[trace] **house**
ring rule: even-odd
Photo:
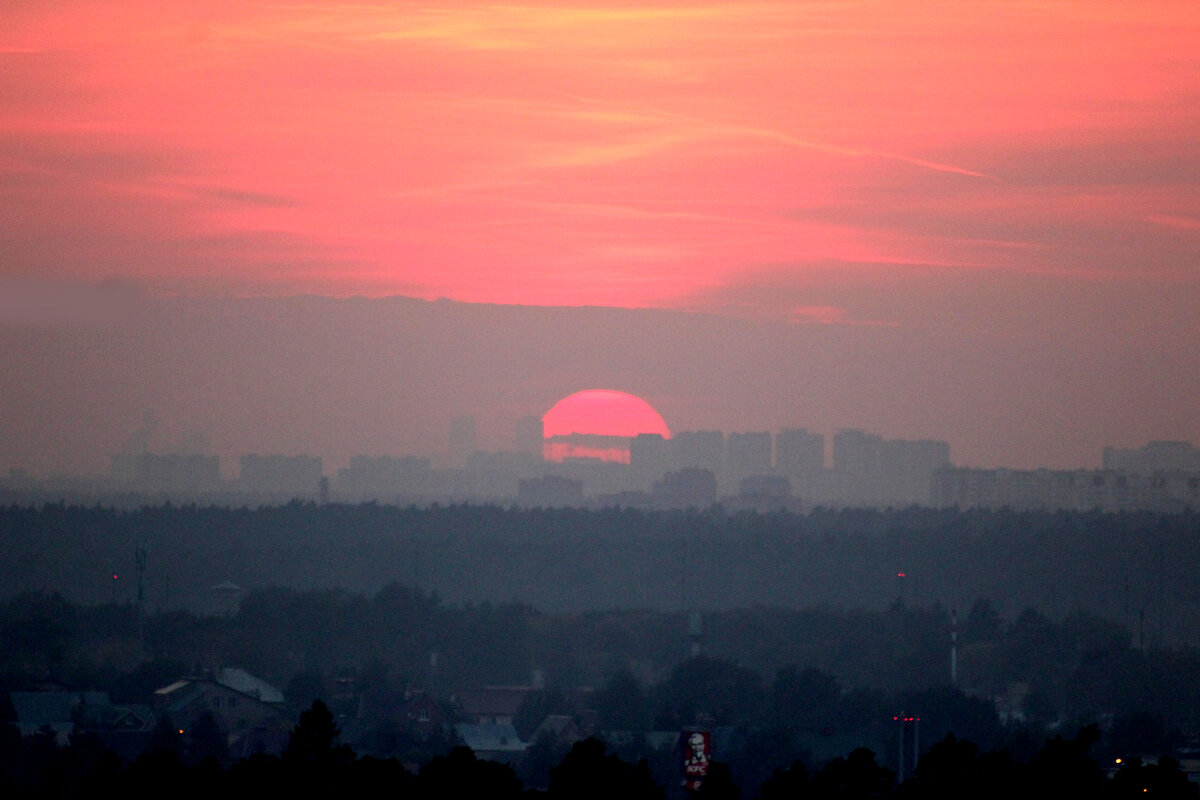
[[[461,739],[475,754],[477,758],[505,763],[512,763],[519,760],[525,752],[529,744],[521,740],[514,726],[510,723],[486,723],[480,724],[462,723],[455,726],[455,731]]]
[[[558,745],[568,747],[586,738],[587,734],[574,716],[569,715],[553,714],[547,716],[535,730],[530,737],[530,742],[535,742],[544,737]]]
[[[492,686],[479,689],[459,690],[452,695],[451,699],[463,723],[481,725],[511,725],[518,710],[533,688],[524,686]]]
[[[201,715],[209,712],[227,736],[231,753],[244,756],[257,751],[276,753],[284,748],[292,723],[282,708],[283,696],[278,690],[240,670],[223,670],[211,676],[184,678],[156,691],[154,695],[154,709],[157,714],[166,716],[185,733],[194,725]],[[218,677],[224,677],[235,685],[224,683]]]
[[[282,705],[285,701],[283,693],[273,686],[243,670],[235,668],[222,668],[215,673],[214,677],[217,682],[225,686],[256,698],[265,703],[276,705]]]

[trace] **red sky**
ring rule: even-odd
[[[55,287],[119,280],[164,295],[391,295],[533,305],[605,305],[705,311],[769,322],[911,329],[927,337],[1017,337],[1058,365],[1078,359],[1084,372],[1103,371],[1112,347],[1148,372],[1193,369],[1200,333],[1200,5],[1182,2],[990,2],[486,3],[288,3],[20,0],[0,5],[0,290],[10,296],[0,311],[18,313],[33,280]],[[1191,419],[1200,410],[1172,394],[1154,413]],[[1166,423],[1145,433],[1186,438]]]

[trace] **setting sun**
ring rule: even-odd
[[[628,439],[644,433],[660,435],[669,439],[670,430],[661,416],[648,402],[632,394],[609,390],[587,390],[572,394],[556,403],[543,417],[546,444],[545,453],[546,460],[561,461],[566,458],[588,457],[628,464],[629,458]]]

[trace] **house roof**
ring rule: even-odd
[[[578,738],[578,727],[575,723],[573,717],[569,715],[548,715],[541,723],[530,737],[533,742],[544,734],[560,740],[565,735],[569,738]]]
[[[454,728],[466,745],[476,752],[521,752],[527,748],[527,744],[521,740],[514,726],[510,724],[458,724]]]
[[[179,680],[169,685],[156,690],[155,695],[165,696],[174,693],[187,686],[191,685],[192,682],[186,679]]]
[[[240,670],[233,670],[234,675],[229,683],[215,678],[190,678],[182,679],[155,691],[156,705],[164,708],[170,713],[182,711],[194,703],[202,700],[218,686],[221,690],[235,692],[255,702],[277,708],[283,703],[283,695],[278,690]],[[251,691],[244,689],[230,683],[239,683]]]
[[[215,678],[217,682],[227,687],[256,698],[266,703],[277,704],[283,704],[285,699],[281,691],[262,680],[241,669],[233,668],[223,668],[217,671]]]

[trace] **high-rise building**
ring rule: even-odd
[[[673,461],[670,441],[658,433],[641,433],[630,440],[630,465],[633,472],[635,484],[640,488],[648,489],[656,481],[672,468]]]
[[[1154,441],[1136,449],[1126,449],[1107,447],[1103,449],[1103,466],[1104,470],[1122,471],[1144,475],[1173,472],[1200,472],[1200,451],[1187,441]]]
[[[339,498],[357,502],[369,500],[388,502],[409,501],[429,495],[433,487],[433,472],[428,459],[409,456],[401,458],[386,456],[379,457],[353,456],[347,468],[339,469],[336,477],[335,488]]]
[[[717,501],[717,482],[714,473],[706,469],[689,467],[680,470],[666,473],[654,483],[651,495],[653,504],[659,508],[688,509],[686,508],[707,509]]]

